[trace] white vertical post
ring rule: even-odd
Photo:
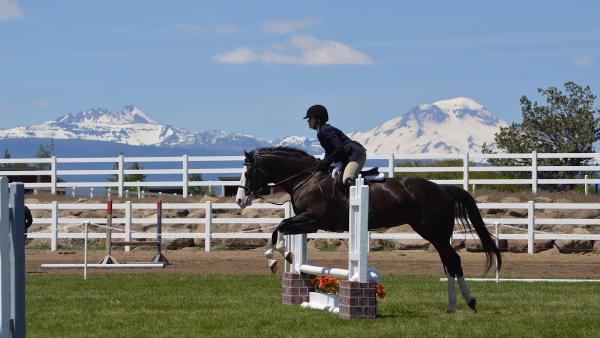
[[[587,173],[584,177],[584,192],[587,197],[589,191],[588,190],[588,177]]]
[[[132,237],[131,239],[132,232],[131,234],[132,216],[132,205],[131,201],[126,201],[125,204],[125,223],[124,227],[125,233],[125,241],[127,242],[131,242]],[[126,246],[125,247],[125,252],[130,252],[131,247],[128,245]]]
[[[294,260],[293,264],[285,263],[285,272],[289,272],[298,273],[301,265],[307,264],[308,261],[307,256],[307,234],[299,234],[295,235],[285,235],[285,243],[288,248],[294,255]],[[292,205],[290,201],[286,202],[284,211],[285,213],[285,218],[289,218],[294,216],[294,211]],[[276,243],[271,243],[274,245]]]
[[[72,198],[76,198],[76,188],[74,187],[72,187]]]
[[[388,176],[389,178],[393,178],[394,177],[395,169],[395,157],[393,153],[389,155],[388,160]]]
[[[532,185],[532,192],[533,194],[537,194],[538,177],[537,152],[538,151],[533,151],[532,154],[532,165],[531,169]]]
[[[9,200],[8,179],[5,177],[1,177],[0,180],[0,263],[1,261],[0,268],[0,315],[1,319],[0,323],[1,337],[10,337],[10,289],[10,271],[9,230],[10,226],[9,207]]]
[[[528,241],[528,253],[533,255],[534,251],[534,239],[535,211],[535,202],[533,201],[528,201],[528,237],[527,235]]]
[[[182,175],[183,175],[182,186],[182,190],[183,198],[187,198],[188,194],[189,174],[189,169],[188,154],[184,155],[183,156],[182,160],[183,164]]]
[[[359,175],[355,186],[350,187],[349,210],[350,224],[349,233],[350,231],[349,250],[349,280],[357,281],[363,283],[368,281],[368,261],[368,221],[369,199],[369,188],[365,185],[362,176]]]
[[[464,153],[463,156],[463,189],[468,191],[469,181],[469,153]]]
[[[51,194],[55,195],[57,192],[57,163],[56,156],[52,156],[51,159]]]
[[[88,243],[88,226],[90,222],[86,221],[85,223],[84,221],[84,260],[83,279],[87,281],[87,263]]]
[[[92,186],[90,189],[90,198],[94,198],[94,189]]]
[[[211,234],[212,220],[212,204],[211,200],[206,202],[205,215],[205,223],[204,227],[205,233],[205,252],[210,252],[211,250],[211,244],[212,238]]]
[[[118,158],[118,195],[119,197],[123,197],[124,187],[124,159],[123,155],[119,155]]]
[[[51,218],[51,251],[56,251],[57,249],[58,237],[58,206],[57,201],[53,201],[52,203]]]

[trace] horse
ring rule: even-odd
[[[450,241],[455,225],[455,219],[459,220],[465,230],[477,233],[486,255],[486,272],[492,267],[492,258],[496,257],[497,269],[501,268],[502,261],[501,254],[490,234],[487,230],[475,201],[470,193],[459,187],[439,185],[426,179],[418,177],[405,177],[401,178],[386,178],[383,182],[369,182],[369,230],[381,229],[408,223],[415,232],[432,244],[439,254],[447,280],[448,292],[448,314],[456,311],[455,277],[457,279],[465,302],[472,310],[476,312],[476,299],[471,294],[465,280],[460,258],[452,246]],[[270,190],[269,185],[279,186],[290,195],[295,216],[282,220],[273,232],[265,253],[268,266],[274,274],[277,268],[277,260],[273,259],[274,249],[278,252],[289,262],[294,261],[291,252],[286,249],[283,236],[290,234],[315,233],[319,230],[338,232],[348,231],[349,222],[348,197],[342,184],[335,181],[328,172],[314,169],[318,159],[301,150],[288,147],[267,147],[244,153],[245,157],[243,171],[236,197],[236,202],[242,209],[249,205],[258,196],[268,194]]]

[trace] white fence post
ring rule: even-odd
[[[211,234],[212,220],[212,204],[211,200],[206,202],[205,215],[205,224],[204,228],[205,234],[205,252],[211,252],[211,244],[212,238]]]
[[[118,158],[118,195],[119,197],[123,197],[124,187],[124,159],[123,155],[119,155]]]
[[[537,152],[538,151],[533,151],[532,154],[532,164],[531,168],[532,172],[531,171],[532,183],[532,192],[533,194],[537,194],[538,177]]]
[[[57,192],[57,163],[56,156],[52,156],[51,159],[51,194],[55,195]]]
[[[589,191],[588,190],[588,175],[585,175],[584,178],[585,181],[584,186],[584,193],[587,197]]]
[[[527,231],[528,245],[528,253],[533,255],[534,251],[534,237],[535,215],[535,202],[533,201],[528,201],[528,227]]]
[[[388,176],[389,178],[393,178],[394,177],[395,169],[395,156],[393,153],[389,155],[388,160]]]
[[[463,156],[463,189],[468,191],[469,181],[469,153],[464,153]]]
[[[127,242],[131,242],[132,238],[131,238],[132,210],[132,205],[131,201],[126,201],[125,204],[125,223],[124,227],[125,233],[125,241]],[[128,245],[126,246],[125,247],[125,252],[130,252],[131,247]]]
[[[368,230],[369,187],[364,184],[363,179],[360,175],[355,186],[350,187],[349,209],[350,225],[349,233],[351,234],[349,242],[349,263],[348,276],[349,280],[353,280],[363,283],[368,282],[368,265],[367,261],[368,255],[368,240],[369,242]]]
[[[299,273],[301,265],[307,264],[307,234],[300,234],[296,235],[285,235],[285,243],[288,248],[294,255],[294,260],[293,264],[288,264],[286,261],[284,271],[286,272]],[[285,205],[284,214],[285,212],[284,218],[289,218],[294,216],[293,205],[288,201]],[[271,243],[274,245],[276,243]]]
[[[182,184],[182,192],[183,198],[187,198],[188,196],[189,173],[189,166],[188,155],[186,154],[187,155],[183,155],[182,162],[182,173],[183,177]]]
[[[140,199],[141,199],[142,195],[142,187],[139,185],[140,181],[137,181],[138,185],[137,186],[137,198]]]
[[[52,207],[51,212],[52,212],[51,219],[51,251],[57,251],[58,239],[58,205],[57,201],[53,201],[52,203]]]

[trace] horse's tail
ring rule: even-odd
[[[474,199],[470,194],[470,193],[461,188],[453,186],[442,186],[450,195],[454,201],[454,210],[455,218],[458,218],[465,228],[470,231],[476,230],[475,231],[479,237],[486,255],[486,271],[489,271],[492,265],[492,259],[495,254],[496,257],[498,270],[500,270],[502,263],[501,253],[492,237],[487,229]]]

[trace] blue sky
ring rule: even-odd
[[[561,85],[568,80],[591,86],[594,93],[600,96],[600,4],[595,1],[285,1],[44,1],[0,0],[0,128],[37,123],[94,107],[118,110],[133,103],[157,121],[192,130],[223,129],[269,138],[291,135],[315,136],[301,118],[308,106],[319,102],[329,108],[332,123],[346,131],[369,129],[420,104],[460,96],[472,97],[507,122],[520,121],[519,98],[522,94],[537,99],[536,88]]]

